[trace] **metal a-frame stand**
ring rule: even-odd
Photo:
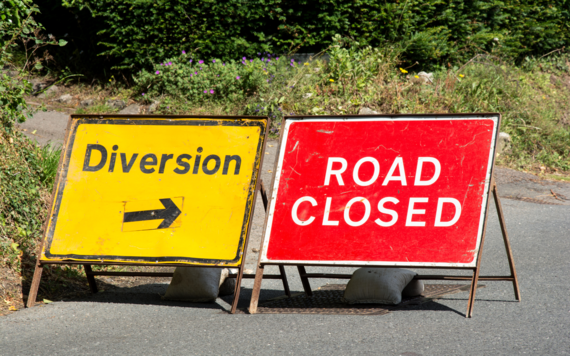
[[[480,272],[482,253],[484,245],[487,219],[485,219],[484,228],[476,264],[475,268],[453,268],[445,267],[442,269],[457,269],[472,270],[473,276],[432,275],[418,275],[414,279],[427,280],[432,280],[471,281],[470,292],[467,306],[466,317],[469,318],[473,316],[473,312],[477,285],[479,281],[511,281],[513,285],[516,300],[520,302],[521,298],[520,290],[511,247],[506,227],[506,224],[495,180],[492,177],[491,187],[499,220],[500,225],[509,263],[510,275],[506,276],[480,276]],[[353,276],[348,274],[307,273],[305,267],[308,265],[297,265],[306,296],[312,296],[312,292],[309,280],[309,278],[326,278],[349,279]],[[257,269],[249,310],[252,314],[256,313],[259,299],[261,285],[263,277],[263,270],[265,265],[260,263]],[[490,196],[489,194],[487,202],[487,212],[488,214]],[[416,266],[406,266],[409,268],[419,268]],[[339,267],[339,265],[330,265],[334,267]],[[352,265],[344,267],[356,267]],[[261,246],[263,248],[263,240]],[[321,264],[317,266],[325,266]]]
[[[44,265],[53,264],[68,264],[83,265],[89,286],[93,293],[98,293],[98,288],[94,276],[119,276],[142,277],[173,277],[173,272],[121,272],[99,271],[93,271],[91,265],[115,265],[138,266],[148,266],[148,264],[94,263],[87,263],[79,261],[66,261],[53,263],[53,262],[40,261],[39,257],[43,247],[43,241],[39,247],[35,270],[27,302],[27,308],[34,307],[36,300]],[[255,278],[255,274],[244,274],[245,262],[248,245],[248,241],[246,241],[241,264],[238,268],[238,274],[229,274],[227,278],[236,278],[236,285],[234,293],[234,297],[230,312],[232,314],[236,313],[241,287],[241,283],[242,279],[251,279]],[[290,297],[291,295],[284,266],[279,264],[279,274],[264,276],[268,279],[281,279],[286,294]],[[260,178],[258,188],[261,194],[265,210],[267,211],[268,199],[263,182]],[[166,265],[161,265],[161,267],[176,267],[180,266],[185,267],[192,267],[191,265],[170,264]],[[255,210],[255,201],[252,209]],[[249,231],[247,236],[249,237]]]

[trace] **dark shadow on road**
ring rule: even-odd
[[[204,303],[197,303],[181,301],[167,300],[162,299],[169,284],[160,283],[139,285],[131,287],[117,287],[110,284],[103,283],[98,280],[97,283],[101,291],[97,293],[64,299],[62,302],[78,302],[101,303],[148,305],[176,307],[221,310],[228,312],[234,296],[232,295],[217,298],[216,302]],[[249,307],[251,292],[251,288],[242,288],[238,304],[238,308],[245,308]],[[265,289],[261,295],[262,301],[284,295],[283,290],[271,290]]]

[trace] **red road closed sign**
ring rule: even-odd
[[[483,230],[499,120],[499,114],[486,115],[369,117],[290,118],[285,121],[260,263],[265,264],[333,264],[346,265],[475,267]]]

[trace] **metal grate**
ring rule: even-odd
[[[367,304],[355,305],[350,305],[342,301],[343,295],[347,284],[332,284],[323,286],[313,292],[313,296],[308,297],[303,293],[298,293],[289,298],[285,296],[276,298],[262,302],[258,308],[258,313],[263,314],[305,314],[356,315],[381,315],[398,310],[404,310],[413,305],[418,305],[446,295],[469,290],[470,285],[460,284],[426,284],[424,292],[421,296],[409,298],[403,298],[402,302],[398,305]],[[485,286],[478,285],[478,289]]]

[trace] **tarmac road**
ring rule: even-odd
[[[379,316],[274,314],[227,314],[230,298],[218,299],[216,303],[200,304],[161,301],[159,294],[164,294],[167,284],[157,283],[100,293],[84,300],[57,302],[20,311],[0,318],[0,355],[116,355],[120,354],[249,355],[296,354],[305,355],[523,355],[570,355],[570,291],[568,254],[570,250],[570,204],[548,195],[551,190],[570,198],[570,184],[543,181],[523,173],[499,169],[497,176],[501,195],[511,197],[502,201],[521,288],[522,302],[515,301],[511,282],[482,282],[487,288],[478,289],[473,319],[464,318],[468,292],[450,295],[435,301]],[[508,275],[507,260],[494,205],[491,204],[481,273],[485,275]],[[263,215],[261,201],[258,200],[247,264],[253,270],[257,256],[250,249],[259,246]],[[281,281],[264,280],[260,300],[283,295]],[[270,183],[276,144],[271,142],[261,177]],[[302,287],[295,268],[287,267],[291,291],[302,292]],[[244,280],[239,308],[246,308],[249,304],[252,280]],[[338,280],[312,280],[313,288],[329,283],[346,283]],[[350,269],[328,268],[309,268],[310,271],[346,272]],[[442,271],[424,270],[423,274],[436,274]]]

